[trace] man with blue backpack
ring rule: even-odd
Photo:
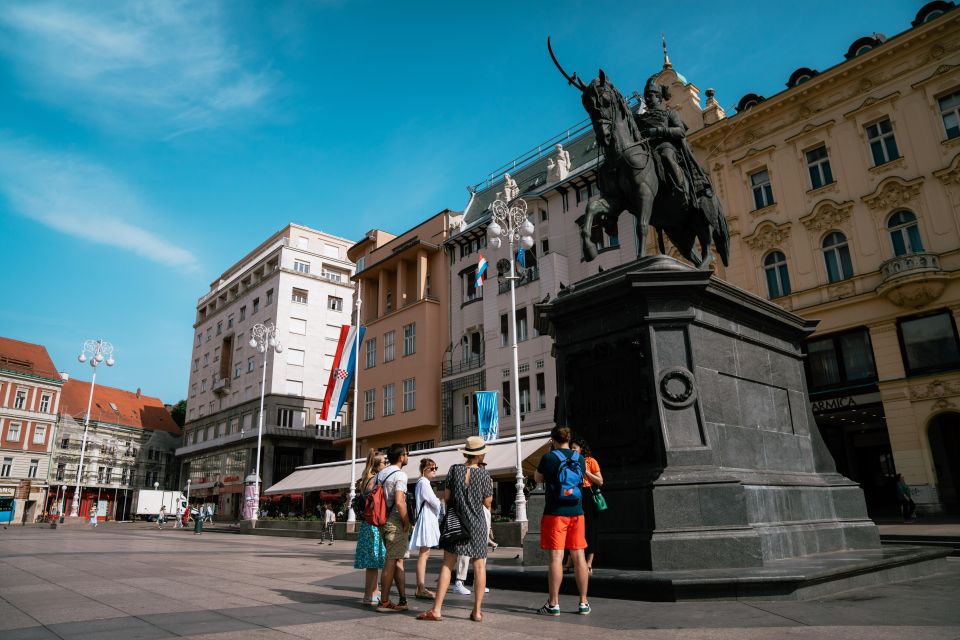
[[[545,505],[540,529],[541,548],[549,551],[548,600],[536,613],[543,615],[560,616],[559,597],[564,551],[568,550],[574,563],[575,577],[579,593],[578,613],[585,616],[592,612],[587,598],[588,572],[584,551],[587,546],[585,535],[584,513],[581,502],[581,489],[585,472],[585,460],[569,447],[572,437],[570,429],[564,426],[555,426],[551,432],[551,450],[542,457],[535,474],[535,480],[539,483],[545,483]]]

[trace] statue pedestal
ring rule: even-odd
[[[554,335],[558,381],[558,424],[565,423],[589,441],[605,478],[604,492],[610,509],[602,513],[596,565],[658,570],[758,567],[770,561],[832,551],[878,549],[878,528],[868,519],[860,486],[838,474],[813,420],[806,388],[801,345],[817,324],[664,255],[644,258],[579,282],[539,309],[543,329]]]

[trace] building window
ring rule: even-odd
[[[505,416],[511,415],[510,388],[510,382],[505,380],[502,384],[503,414]]]
[[[395,360],[395,331],[391,331],[384,334],[384,357],[383,355],[384,362],[389,362]]]
[[[196,345],[194,346],[200,346],[202,343],[202,334],[198,333],[196,337]]]
[[[321,274],[323,278],[329,281],[339,283],[344,281],[344,275],[338,271],[330,270],[326,268],[322,268],[322,272]]]
[[[45,444],[46,429],[46,425],[36,425],[34,428],[33,444]]]
[[[953,93],[942,97],[938,99],[939,107],[947,138],[952,139],[960,136],[960,90]]]
[[[865,328],[846,333],[812,340],[807,344],[809,378],[811,388],[819,388],[877,379],[875,368],[871,343],[868,331]]]
[[[205,353],[203,356],[203,366],[206,367],[209,365],[209,353]]]
[[[228,330],[234,326],[234,317],[232,314],[228,316],[227,327]]]
[[[545,239],[541,240],[541,254],[544,255],[548,254],[550,252],[549,243],[549,239]]]
[[[239,378],[242,372],[242,365],[239,363],[237,363],[234,368],[234,379],[235,379]]]
[[[866,131],[875,166],[881,165],[894,160],[900,157],[892,128],[892,124],[888,118],[866,127]]]
[[[393,299],[392,292],[387,292],[385,298],[385,313],[389,313],[393,311]]]
[[[527,413],[531,410],[531,398],[529,377],[523,377],[519,379],[520,409],[521,415]]]
[[[294,413],[292,409],[282,408],[277,409],[277,426],[288,428],[293,428],[293,419]]]
[[[26,400],[27,393],[26,390],[18,389],[15,395],[14,408],[20,410],[24,409]]]
[[[549,218],[548,211],[544,209],[540,209],[539,211],[540,215],[540,222],[544,222],[548,221]]]
[[[222,320],[217,322],[216,329],[216,335],[221,335],[222,331],[222,327],[223,323]]]
[[[306,327],[306,319],[290,318],[288,328],[289,333],[293,334],[302,335],[306,335],[307,332]]]
[[[239,320],[242,321],[245,319],[246,315],[246,306],[244,305],[245,306],[241,306],[239,314]]]
[[[339,297],[332,296],[328,296],[328,309],[334,311],[340,312],[343,308],[343,299]]]
[[[197,384],[195,383],[191,385],[191,397],[195,397],[197,392]]]
[[[476,268],[472,268],[461,276],[465,281],[465,287],[464,302],[468,302],[477,299],[482,298],[483,289],[482,286],[478,289],[476,281]]]
[[[292,293],[291,299],[293,303],[307,304],[308,300],[308,291],[303,289],[293,288]]]
[[[375,417],[375,406],[376,400],[375,393],[375,389],[364,390],[364,420],[373,420]]]
[[[65,470],[66,466],[65,463],[58,463],[57,468],[55,479],[62,482],[65,478]]]
[[[10,477],[13,463],[13,458],[8,457],[4,457],[3,460],[2,465],[0,465],[0,477]]]
[[[371,368],[375,367],[376,361],[376,353],[377,349],[376,338],[371,338],[366,341],[366,368]]]
[[[403,380],[403,411],[407,412],[415,410],[416,406],[416,382],[415,378],[411,378]]]
[[[199,358],[195,358],[197,359],[194,359],[194,364],[193,371],[195,372],[199,370],[199,365],[200,361]]]
[[[537,398],[537,408],[540,410],[545,409],[547,405],[545,382],[545,373],[538,373],[536,376]]]
[[[303,381],[291,380],[287,379],[286,391],[287,395],[302,396],[303,394]]]
[[[822,245],[828,279],[830,283],[841,281],[850,278],[853,274],[852,264],[846,238],[842,232],[832,232],[824,238]]]
[[[834,182],[826,147],[821,145],[820,147],[806,152],[806,159],[812,188],[817,189]]]
[[[393,415],[395,412],[395,384],[391,383],[383,387],[383,416]]]
[[[104,476],[105,468],[102,466],[98,466],[97,477],[97,482],[99,483],[103,483],[104,481]]]
[[[265,305],[269,306],[272,303],[274,291],[275,290],[271,289],[266,292],[266,298]]]
[[[287,348],[287,364],[297,366],[304,366],[305,358],[305,350],[297,349]]]
[[[8,427],[7,434],[7,440],[13,442],[20,442],[21,423],[17,422],[10,422]]]
[[[895,256],[901,256],[914,253],[919,253],[924,251],[915,214],[907,209],[893,213],[888,222],[888,229],[890,234]]]
[[[27,477],[32,479],[37,477],[37,475],[39,464],[39,459],[31,459],[28,469]]]
[[[207,379],[205,378],[201,380],[201,385],[200,392],[202,393],[206,391],[207,387]]]
[[[247,372],[251,372],[254,371],[255,367],[255,356],[250,356],[252,357],[248,357],[247,364]]]
[[[107,467],[105,473],[105,483],[109,484],[113,482],[112,477],[112,473],[113,469],[109,467]],[[158,454],[158,459],[159,457],[159,452]]]
[[[960,366],[960,348],[958,344],[957,331],[950,313],[945,311],[932,315],[900,320],[899,329],[904,361],[909,374],[917,374],[956,368]]]
[[[516,341],[521,342],[528,340],[527,321],[527,312],[526,308],[516,310]]]
[[[781,251],[774,251],[767,255],[764,261],[764,270],[766,277],[768,292],[768,297],[771,299],[787,295],[791,292],[787,263],[785,256]]]
[[[403,327],[404,336],[403,343],[403,355],[406,356],[413,355],[416,351],[416,325],[414,322]]]
[[[564,191],[561,191],[561,195],[562,207],[563,212],[568,212],[569,208],[569,201],[568,192]]]
[[[294,270],[301,273],[310,274],[310,263],[305,261],[298,260],[294,260]]]
[[[500,342],[502,348],[508,346],[509,342],[508,315],[503,313],[500,317]]]
[[[253,299],[252,304],[252,313],[255,314],[259,311],[260,303],[260,298],[258,297]]]
[[[754,201],[755,209],[761,209],[775,204],[773,196],[771,183],[768,170],[764,169],[749,175]]]

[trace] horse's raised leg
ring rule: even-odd
[[[595,259],[598,254],[596,246],[591,237],[594,217],[598,215],[603,216],[608,214],[610,210],[609,204],[605,198],[601,197],[590,201],[587,205],[584,216],[577,221],[580,228],[580,232],[582,243],[582,252],[583,258],[587,261],[591,261]]]
[[[647,251],[646,240],[649,230],[649,226],[653,211],[653,206],[656,194],[645,181],[639,186],[640,196],[639,203],[640,211],[637,222],[639,238],[639,256],[644,257]]]

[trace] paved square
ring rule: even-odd
[[[353,570],[353,543],[338,541],[331,547],[309,539],[262,537],[210,532],[197,537],[186,531],[119,524],[90,529],[51,529],[15,526],[0,532],[0,639],[15,640],[38,638],[91,639],[176,637],[250,639],[415,637],[442,640],[466,633],[475,639],[517,640],[588,635],[604,639],[753,640],[777,638],[958,640],[960,629],[960,561],[950,560],[947,572],[928,578],[843,593],[823,600],[803,602],[715,602],[651,603],[592,598],[593,614],[587,618],[567,613],[556,619],[544,619],[531,613],[544,599],[544,594],[495,590],[486,598],[483,624],[468,621],[470,598],[450,594],[444,607],[444,623],[417,622],[412,614],[381,615],[361,606],[362,572]],[[577,599],[562,595],[561,606],[565,612],[575,610]],[[428,603],[411,599],[412,610],[426,610]],[[432,562],[427,581],[435,579],[437,562]],[[494,557],[517,553],[515,549],[500,549]],[[408,585],[413,581],[413,563],[408,563]]]

